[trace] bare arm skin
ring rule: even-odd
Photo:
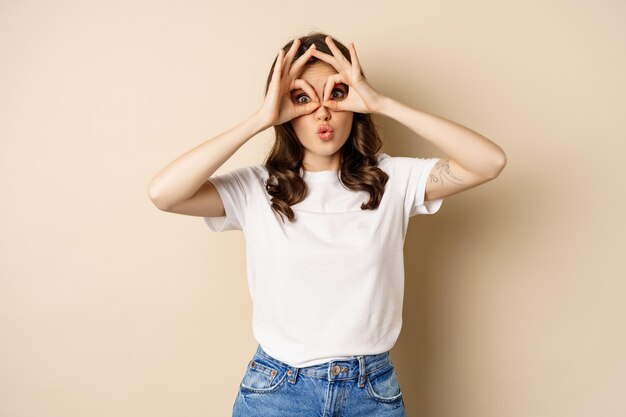
[[[330,93],[334,83],[341,81],[348,84],[350,88],[347,99],[339,102],[328,102],[329,107],[336,111],[347,110],[384,115],[400,122],[451,156],[441,159],[432,169],[425,190],[425,201],[443,198],[466,190],[496,178],[507,164],[506,154],[499,146],[487,138],[464,126],[441,117],[412,108],[378,92],[362,77],[359,60],[353,42],[349,46],[351,60],[347,61],[328,35],[326,41],[333,55],[318,51],[311,52],[314,56],[333,66],[340,73],[331,77],[327,83],[325,93]]]
[[[459,124],[438,116],[412,108],[388,97],[383,97],[378,113],[392,118],[400,122],[447,153],[449,157],[442,158],[433,168],[426,186],[425,195],[426,201],[442,198],[459,193],[496,178],[504,168],[507,162],[506,154],[499,146],[487,138],[468,128]]]
[[[305,81],[298,78],[314,47],[310,48],[291,65],[301,40],[296,39],[287,53],[280,48],[274,67],[270,84],[262,107],[249,118],[227,131],[201,144],[180,156],[160,171],[150,182],[148,188],[148,195],[155,206],[161,210],[175,213],[207,217],[219,217],[225,215],[223,203],[219,194],[213,184],[208,180],[216,171],[227,160],[246,142],[258,133],[272,126],[282,124],[296,117],[310,113],[319,107],[320,103],[312,87]],[[300,88],[307,92],[314,100],[304,105],[297,105],[289,98],[289,92],[296,88]]]
[[[148,188],[148,196],[156,207],[164,211],[200,216],[207,216],[212,217],[225,215],[224,208],[220,197],[215,188],[207,179],[246,142],[255,135],[268,127],[266,123],[262,122],[257,113],[231,129],[201,144],[178,157],[159,172],[150,182]]]

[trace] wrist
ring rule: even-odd
[[[252,125],[254,126],[258,133],[263,131],[272,126],[267,121],[257,110],[249,119]]]
[[[375,113],[381,115],[385,116],[389,116],[389,109],[392,105],[394,100],[386,96],[382,96],[378,101],[378,105],[376,111],[375,109]]]

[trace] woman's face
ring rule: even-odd
[[[316,110],[311,113],[297,117],[291,120],[291,124],[300,142],[304,148],[304,155],[303,162],[305,171],[340,170],[340,150],[347,140],[351,132],[353,117],[353,111],[334,111],[321,104]],[[328,77],[337,73],[334,67],[322,61],[316,61],[315,63],[305,66],[299,78],[305,80],[314,89],[319,101],[323,102],[323,94]],[[325,99],[329,100],[344,100],[348,93],[348,86],[342,83],[334,86],[330,96]],[[295,89],[290,92],[291,99],[296,105],[305,104],[313,100],[304,90]],[[316,132],[320,125],[328,125],[334,130],[326,141]]]

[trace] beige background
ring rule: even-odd
[[[367,78],[380,91],[414,107],[464,124],[496,142],[506,151],[509,163],[498,179],[445,200],[437,215],[413,217],[406,243],[406,285],[403,330],[392,353],[410,417],[614,417],[626,415],[626,401],[623,397],[626,372],[624,205],[626,8],[621,1],[481,1],[313,2],[35,1],[1,0],[0,5],[0,275],[0,415],[8,417],[229,416],[241,377],[257,345],[251,333],[251,306],[246,283],[244,239],[240,232],[212,233],[200,218],[161,212],[147,199],[147,184],[154,174],[177,156],[242,121],[261,106],[265,79],[277,49],[294,36],[322,29],[344,42],[354,41]],[[438,149],[391,119],[377,118],[385,143],[384,152],[400,156],[444,156]],[[272,139],[271,128],[249,140],[217,173],[262,161]]]

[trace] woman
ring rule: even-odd
[[[401,391],[389,352],[400,334],[404,279],[403,244],[410,216],[436,213],[444,198],[496,178],[506,163],[505,154],[496,144],[465,127],[406,106],[376,91],[367,81],[361,69],[353,43],[347,47],[323,33],[314,33],[290,42],[280,50],[267,78],[263,107],[239,125],[185,153],[161,171],[152,181],[148,193],[156,206],[165,211],[202,217],[212,231],[243,230],[246,240],[249,289],[253,303],[253,334],[259,345],[245,370],[233,408],[233,416],[405,416],[405,409]],[[382,145],[370,114],[380,114],[396,119],[452,156],[445,158],[392,157],[378,152]],[[270,126],[275,128],[276,139],[265,162],[219,175],[212,174],[249,139]]]

